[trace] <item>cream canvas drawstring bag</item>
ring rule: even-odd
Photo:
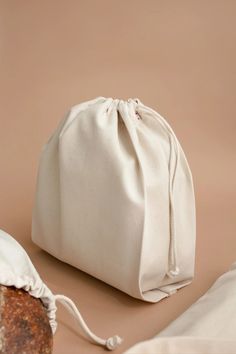
[[[138,99],[123,100],[100,97],[96,99],[73,106],[43,149],[39,168],[32,228],[32,238],[35,243],[54,256],[135,297],[147,301],[156,302],[173,293],[178,289],[190,283],[193,277],[195,252],[195,206],[193,186],[191,173],[183,151],[172,129],[163,117],[152,109],[146,106]]]
[[[33,297],[40,298],[46,309],[53,335],[55,334],[57,326],[56,317],[56,301],[62,303],[79,323],[85,334],[92,342],[105,347],[110,350],[115,349],[122,341],[120,337],[116,335],[107,339],[103,339],[97,336],[89,329],[73,301],[69,298],[63,295],[54,295],[42,280],[26,252],[18,242],[4,231],[0,230],[0,285],[13,286],[19,289],[23,289],[33,296]]]
[[[183,313],[158,334],[153,338],[136,344],[123,354],[236,354],[236,262],[232,264],[229,270],[219,277],[207,292],[204,294]]]

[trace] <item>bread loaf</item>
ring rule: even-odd
[[[53,336],[46,311],[46,310],[41,300],[33,297],[28,293],[21,289],[17,289],[13,287],[7,287],[0,284],[0,354],[48,354],[52,353],[53,341]]]

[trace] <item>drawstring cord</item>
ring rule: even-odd
[[[110,350],[114,350],[120,343],[121,345],[122,339],[118,336],[116,335],[107,339],[103,339],[95,335],[88,327],[78,309],[73,301],[69,298],[63,295],[55,295],[55,301],[58,301],[63,304],[79,323],[81,327],[87,336],[95,343],[105,347]]]
[[[177,263],[177,257],[176,252],[177,254],[176,245],[176,236],[175,219],[173,194],[174,190],[174,185],[176,173],[177,168],[179,160],[179,149],[175,139],[173,139],[173,135],[169,133],[170,145],[170,170],[169,187],[170,209],[170,239],[169,262],[169,268],[167,273],[169,277],[174,277],[178,275],[180,271],[178,266]],[[171,169],[173,154],[173,150],[175,150],[175,164],[173,170],[171,174]]]
[[[175,217],[174,202],[174,186],[177,168],[179,163],[179,144],[176,137],[171,128],[164,118],[152,109],[150,107],[149,109],[154,115],[161,125],[165,130],[168,136],[169,140],[170,147],[169,174],[169,189],[170,211],[170,236],[169,257],[169,261],[167,275],[172,278],[179,275],[180,271],[177,260],[176,239]],[[141,101],[137,98],[135,98],[134,101],[141,106],[145,107]],[[174,167],[172,167],[173,163],[173,158],[175,158]],[[139,113],[137,107],[136,108],[136,112]]]

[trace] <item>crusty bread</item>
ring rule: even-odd
[[[53,337],[52,332],[47,315],[46,310],[41,300],[33,297],[28,293],[21,289],[17,289],[13,287],[8,287],[0,285],[0,354],[48,354],[52,353],[53,341]]]

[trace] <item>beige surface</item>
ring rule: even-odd
[[[104,1],[78,0],[26,1],[6,0],[0,2],[0,63],[1,67],[0,146],[0,227],[15,236],[27,249],[43,278],[54,291],[68,295],[76,301],[92,329],[100,336],[107,336],[117,333],[125,338],[123,345],[115,353],[120,353],[138,340],[146,339],[155,334],[197,299],[236,258],[235,214],[236,206],[236,181],[235,151],[236,107],[235,103],[236,73],[235,65],[236,59],[236,0],[166,1]],[[41,147],[71,105],[100,95],[121,98],[138,97],[146,104],[157,110],[168,119],[186,152],[194,177],[197,207],[197,237],[196,276],[193,283],[170,298],[155,305],[142,303],[56,260],[33,245],[30,240],[30,223],[38,160]],[[89,344],[77,331],[74,321],[60,309],[58,314],[59,326],[55,339],[55,354],[92,353],[102,353],[103,349]]]

